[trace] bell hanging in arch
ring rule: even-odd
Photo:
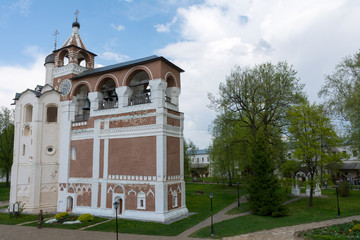
[[[85,98],[83,108],[82,106],[82,110],[90,110],[90,102],[88,98]]]

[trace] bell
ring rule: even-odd
[[[88,98],[87,97],[84,101],[84,106],[83,104],[82,110],[90,110],[90,102]]]
[[[107,101],[108,100],[111,98],[109,93],[107,90],[104,94],[103,99]]]
[[[111,97],[114,101],[118,99],[117,95],[115,91],[113,91],[111,95]]]

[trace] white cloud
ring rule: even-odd
[[[358,50],[358,43],[360,39],[360,32],[356,31],[359,18],[360,2],[336,0],[320,0],[315,2],[311,0],[298,1],[294,0],[283,1],[279,0],[270,1],[262,0],[245,1],[231,0],[208,0],[201,4],[196,4],[177,10],[176,23],[172,28],[176,26],[179,33],[179,41],[171,43],[156,52],[160,55],[164,55],[186,71],[182,75],[181,109],[185,114],[185,137],[192,140],[201,147],[207,147],[210,138],[206,130],[216,114],[206,107],[210,102],[207,98],[207,92],[216,93],[219,85],[230,72],[235,65],[253,65],[268,61],[274,62],[287,60],[297,70],[302,82],[306,84],[305,90],[310,96],[311,101],[317,100],[317,93],[323,83],[324,74],[332,72],[336,63],[340,61],[343,56],[353,53]],[[166,24],[158,24],[159,30],[167,30]]]
[[[1,105],[10,108],[12,103],[13,103],[12,99],[15,97],[15,93],[24,91],[29,88],[30,89],[34,89],[38,85],[43,85],[45,82],[45,73],[44,62],[46,55],[39,52],[37,47],[32,46],[25,50],[25,54],[33,57],[34,60],[31,65],[25,66],[16,66],[0,65],[0,99]]]
[[[10,8],[12,10],[17,11],[21,14],[26,16],[30,13],[31,1],[32,0],[19,0],[11,5]]]
[[[122,62],[128,59],[129,59],[129,57],[125,55],[118,54],[113,52],[105,51],[107,52],[103,52],[99,57],[103,59],[112,61],[113,59],[113,61]]]
[[[178,18],[174,17],[171,22],[164,24],[158,24],[153,27],[155,27],[157,32],[168,32],[170,31],[170,27],[174,24],[176,23],[177,19]]]
[[[118,31],[121,31],[125,29],[125,27],[124,26],[119,24],[118,25],[111,23],[113,24],[110,24],[112,28]]]

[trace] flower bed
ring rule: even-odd
[[[352,221],[354,222],[342,224],[329,226],[322,228],[320,228],[305,232],[304,232],[299,235],[305,238],[305,239],[326,240],[339,240],[356,239],[360,239],[360,224],[356,221]]]
[[[94,217],[90,214],[84,214],[79,216],[73,216],[66,212],[62,212],[62,213],[57,214],[54,219],[52,219],[45,221],[45,224],[79,224],[83,222],[90,222],[94,220]]]

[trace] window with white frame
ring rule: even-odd
[[[173,208],[178,206],[178,202],[177,191],[174,191],[172,195],[172,206]]]
[[[140,191],[137,196],[137,209],[145,209],[146,207],[146,196],[144,192]]]

